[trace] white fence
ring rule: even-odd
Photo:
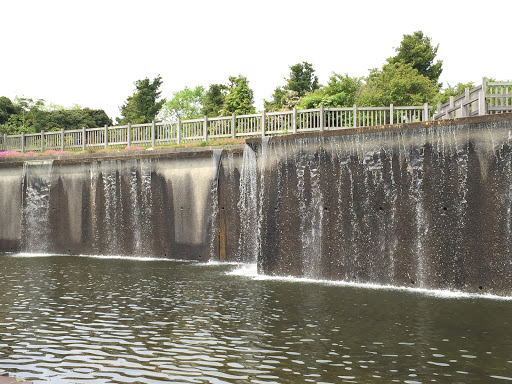
[[[235,138],[255,136],[267,136],[316,131],[353,128],[398,123],[404,123],[430,120],[433,108],[426,104],[422,106],[390,107],[375,107],[323,108],[274,112],[246,115],[234,115],[230,116],[166,122],[154,122],[146,124],[140,124],[71,130],[63,130],[55,132],[43,132],[35,134],[8,135],[0,136],[0,148],[5,151],[44,151],[48,149],[59,150],[85,150],[89,148],[111,148],[131,146],[159,146],[194,141],[205,141],[210,138]]]
[[[447,119],[470,116],[512,112],[512,82],[488,82],[484,79],[480,85],[472,89],[466,88],[464,94],[454,97],[450,97],[450,101],[444,104],[438,104],[436,112],[433,116],[434,120]]]

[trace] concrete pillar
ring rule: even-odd
[[[204,116],[203,127],[203,140],[206,142],[208,138],[208,117],[206,116]]]
[[[292,113],[292,123],[291,121],[292,127],[292,131],[295,135],[297,132],[297,110],[294,106]]]
[[[324,109],[323,105],[320,105],[319,118],[319,127],[322,132],[324,129],[324,124],[325,126],[324,119]]]
[[[108,125],[105,125],[104,130],[104,140],[105,138],[104,143],[105,143],[104,148],[107,149],[108,147],[109,136],[108,136],[109,134],[108,129]]]
[[[131,145],[131,124],[129,121],[127,129],[127,146],[130,147]]]
[[[177,123],[177,143],[180,144],[181,142],[181,120],[182,119],[178,118]]]
[[[265,126],[266,112],[264,111],[262,111],[261,122],[261,136],[264,137],[265,137]]]
[[[483,78],[482,81],[481,90],[479,93],[479,104],[478,102],[479,108],[479,115],[486,115],[487,111],[486,104],[486,94],[487,82],[485,78]]]
[[[153,148],[156,146],[156,126],[155,121],[152,121],[151,130],[151,144]]]
[[[234,140],[236,137],[236,114],[234,113],[232,114],[231,127],[231,135]]]

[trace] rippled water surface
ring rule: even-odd
[[[484,299],[475,297],[455,298],[432,297],[421,293],[263,279],[228,274],[236,265],[210,265],[169,261],[148,261],[64,256],[20,257],[0,255],[0,368],[37,383],[340,383],[428,383],[512,383],[512,301]]]

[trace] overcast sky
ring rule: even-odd
[[[162,75],[162,96],[168,98],[183,87],[227,82],[228,76],[242,74],[247,77],[254,91],[257,108],[261,110],[264,98],[269,99],[275,87],[284,84],[290,65],[305,61],[312,63],[322,84],[326,83],[331,72],[360,76],[366,76],[370,68],[381,67],[387,58],[393,55],[403,36],[421,30],[439,46],[438,59],[443,60],[442,83],[472,82],[479,83],[483,76],[512,80],[511,0],[475,1],[383,1],[364,0],[344,1],[261,0],[257,1],[199,0],[165,1],[61,0],[5,1],[0,2],[0,95],[13,98],[17,95],[67,106],[78,105],[104,110],[112,117],[119,116],[119,106],[133,93],[135,80]]]

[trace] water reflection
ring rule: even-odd
[[[293,383],[302,382],[325,383],[374,383],[389,382],[425,383],[512,382],[512,363],[511,302],[473,298],[441,299],[416,293],[259,279],[226,274],[233,265],[209,265],[156,260],[147,261],[58,256],[25,258],[1,256],[2,276],[0,284],[0,369],[10,371],[38,383],[48,382],[57,383]]]

